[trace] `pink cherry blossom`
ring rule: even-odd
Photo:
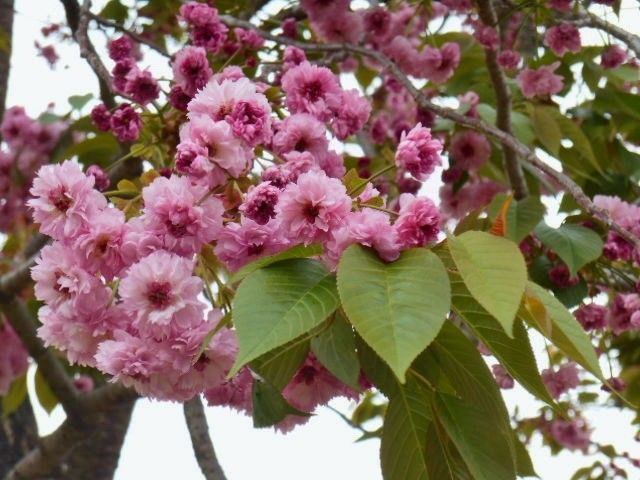
[[[183,92],[189,96],[193,96],[207,84],[213,73],[209,63],[205,49],[201,47],[190,46],[186,46],[175,55],[172,66],[176,83],[181,87]]]
[[[454,159],[456,166],[466,170],[478,170],[489,160],[491,153],[491,145],[485,136],[479,133],[472,131],[466,131],[466,132],[458,134],[453,138],[450,150],[450,156]]]
[[[263,226],[276,216],[276,205],[278,201],[280,190],[268,182],[263,182],[250,189],[247,193],[243,203],[239,208],[242,213],[248,218]]]
[[[66,161],[61,164],[47,165],[40,168],[30,191],[34,198],[28,201],[27,205],[32,209],[34,221],[40,224],[40,232],[59,240],[74,236],[86,229],[88,225],[99,211],[106,207],[106,198],[94,189],[94,178],[83,173],[78,164],[70,161]]]
[[[161,250],[153,253],[131,266],[120,282],[119,293],[122,299],[122,308],[134,318],[132,325],[146,335],[160,340],[187,328],[198,325],[203,319],[204,304],[197,298],[203,289],[202,279],[193,275],[194,261]]]
[[[328,68],[312,65],[308,62],[304,62],[299,65],[288,70],[282,77],[282,88],[286,95],[286,104],[292,113],[310,113],[321,121],[326,121],[331,118],[332,112],[329,103],[329,96],[339,94],[341,90],[337,78]]]
[[[328,150],[328,143],[325,126],[313,116],[309,114],[304,113],[300,114],[295,114],[288,117],[278,125],[278,128],[273,138],[273,147],[276,152],[281,155],[291,151],[302,152],[308,152],[316,158],[320,158],[326,155]]]
[[[128,104],[123,104],[116,108],[116,109],[112,114],[110,119],[111,129],[120,142],[132,142],[138,139],[142,126],[142,120],[139,114]]]
[[[243,217],[240,223],[228,223],[222,232],[215,248],[216,255],[221,260],[233,271],[258,258],[274,254],[285,249],[290,244],[283,236],[277,221],[272,221],[261,225],[248,218]]]
[[[425,197],[416,197],[410,194],[400,194],[399,201],[400,208],[399,215],[394,224],[394,228],[397,233],[400,245],[404,248],[421,247],[433,242],[436,240],[439,232],[440,216],[438,209],[432,201]]]
[[[208,195],[206,188],[196,185],[192,185],[188,178],[174,175],[170,178],[160,177],[156,178],[148,187],[144,188],[142,194],[144,203],[143,216],[145,226],[149,231],[161,238],[165,248],[181,255],[190,255],[199,251],[203,246],[216,238],[222,227],[222,220],[223,208],[221,201],[214,197]]]
[[[514,380],[505,368],[500,364],[496,364],[492,366],[492,371],[498,385],[501,389],[511,389],[515,386]]]
[[[590,439],[591,432],[584,420],[580,418],[572,420],[554,420],[550,426],[550,432],[554,439],[563,447],[572,450],[581,450],[586,452],[591,442]]]
[[[444,83],[453,75],[460,62],[460,48],[458,44],[454,42],[447,42],[439,49],[430,47],[426,47],[421,54],[421,62],[424,66],[425,76],[436,83]]]
[[[582,49],[580,35],[578,28],[572,24],[568,23],[563,23],[550,28],[545,32],[544,42],[557,56],[561,57],[568,52],[578,53]]]
[[[601,57],[601,64],[603,68],[608,69],[612,69],[616,68],[620,66],[626,62],[628,58],[628,52],[624,48],[619,45],[614,44],[608,47],[602,52]]]
[[[299,176],[296,183],[288,184],[282,193],[277,207],[278,217],[282,223],[283,233],[290,238],[309,244],[329,237],[330,231],[344,224],[345,218],[351,210],[351,199],[347,196],[345,186],[338,180],[328,177],[324,172],[310,171]]]
[[[332,123],[332,128],[338,139],[343,140],[361,130],[369,118],[371,111],[371,106],[367,99],[360,94],[357,90],[353,89],[352,90],[344,91],[339,94],[329,98],[334,115]]]
[[[418,180],[426,180],[436,167],[441,165],[442,162],[440,156],[442,149],[442,144],[439,140],[432,138],[430,129],[423,127],[420,123],[407,133],[403,131],[395,156],[395,162],[398,167],[402,168],[410,173]]]
[[[581,305],[574,313],[576,318],[586,331],[597,330],[602,330],[608,325],[608,309],[603,306],[595,304],[587,304],[585,305]]]
[[[546,387],[554,398],[558,398],[564,393],[576,387],[580,384],[577,367],[575,363],[566,363],[560,367],[555,371],[551,368],[543,370],[541,375]]]
[[[551,64],[542,66],[535,70],[526,67],[517,77],[517,79],[523,94],[527,98],[532,98],[537,96],[544,97],[559,93],[564,88],[564,82],[563,77],[554,73],[556,69],[561,65],[558,61]]]

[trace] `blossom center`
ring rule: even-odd
[[[303,208],[302,213],[305,219],[310,223],[314,223],[320,212],[320,206],[311,203],[307,203]]]
[[[73,198],[69,195],[64,187],[60,187],[57,189],[52,191],[49,195],[49,199],[56,209],[63,213],[67,211],[71,207],[73,203]]]
[[[302,89],[303,96],[310,101],[314,102],[321,98],[323,92],[323,88],[321,82],[317,81],[311,81],[303,86]]]
[[[264,250],[264,244],[258,243],[252,243],[248,245],[248,247],[247,251],[248,255],[253,256],[260,255]]]
[[[149,301],[155,308],[160,309],[164,309],[171,304],[172,300],[171,293],[171,284],[168,282],[152,282],[149,286],[147,297]]]

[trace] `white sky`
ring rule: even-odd
[[[269,430],[254,430],[250,419],[223,408],[207,408],[207,414],[216,451],[229,480],[247,480],[256,478],[290,480],[361,479],[380,480],[378,441],[372,440],[361,443],[353,443],[359,434],[328,409],[323,409],[306,425],[287,435],[276,434]],[[61,61],[54,71],[50,69],[43,58],[37,56],[33,43],[38,38],[44,45],[50,42],[41,39],[39,29],[51,21],[60,21],[63,17],[61,3],[54,1],[43,2],[16,0],[13,59],[7,105],[24,105],[32,116],[45,110],[51,100],[56,101],[58,113],[67,111],[67,96],[96,91],[97,83],[90,69],[79,57],[77,46],[70,44],[57,46]],[[122,480],[145,478],[194,480],[202,478],[193,455],[181,408],[178,404],[141,400],[137,404],[123,450],[116,478]],[[605,407],[588,410],[587,418],[595,429],[592,439],[605,443],[610,442],[640,458],[640,448],[633,439],[632,414]],[[566,480],[578,467],[592,463],[593,459],[566,452],[553,458],[537,437],[531,453],[538,472],[543,480]],[[516,406],[522,414],[534,414],[538,405],[529,394],[517,387],[504,395],[511,410]],[[42,434],[50,432],[60,424],[64,415],[59,406],[49,417],[38,405],[34,405]],[[621,24],[632,31],[640,24],[638,7],[633,0],[624,0]],[[601,36],[583,29],[583,43],[601,43]],[[339,400],[331,404],[344,412],[349,408],[348,402]],[[157,57],[148,56],[144,62],[151,62],[156,73],[165,69],[157,70]],[[543,347],[538,338],[533,340],[538,351]],[[433,196],[437,187],[434,183],[427,193]],[[544,357],[539,357],[541,368],[547,367]]]

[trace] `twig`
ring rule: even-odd
[[[506,133],[512,135],[511,120],[511,94],[503,71],[498,62],[496,49],[485,48],[485,55],[486,63],[496,96],[496,126]],[[503,154],[504,164],[509,180],[510,185],[513,190],[516,201],[528,196],[528,189],[521,165],[518,160],[516,152],[509,146],[503,144]],[[482,23],[498,29],[497,16],[490,0],[477,0],[478,8]]]
[[[595,28],[603,31],[623,42],[635,53],[636,57],[640,58],[640,36],[627,31],[584,9],[579,9],[578,11],[569,15],[566,19],[577,26],[582,26]]]
[[[207,480],[226,480],[225,475],[217,459],[215,451],[209,434],[203,405],[199,396],[196,396],[183,404],[184,414],[195,455],[201,470]]]
[[[94,72],[99,81],[100,93],[103,103],[110,109],[115,107],[114,94],[111,82],[111,76],[97,54],[94,47],[89,38],[88,33],[89,12],[90,0],[84,0],[83,6],[80,7],[77,0],[61,0],[64,7],[68,25],[70,27],[72,34],[79,46],[81,55],[87,62]]]
[[[144,44],[164,57],[171,58],[171,55],[167,52],[165,48],[158,45],[152,41],[137,33],[128,29],[116,22],[99,16],[91,12],[88,12],[88,16],[100,25],[112,28],[128,36],[140,44]]]
[[[548,176],[573,196],[576,201],[582,208],[640,250],[640,239],[633,233],[614,222],[607,211],[596,206],[580,187],[571,178],[547,164],[536,155],[534,150],[521,142],[517,138],[482,120],[466,116],[446,107],[434,104],[420,91],[395,63],[382,53],[361,46],[350,44],[322,44],[302,42],[282,36],[277,36],[257,28],[249,22],[239,20],[225,15],[220,15],[222,21],[231,27],[240,27],[253,30],[267,40],[282,44],[291,45],[307,51],[327,52],[346,51],[351,53],[368,57],[374,60],[396,77],[416,100],[420,106],[440,116],[451,120],[459,124],[486,134],[513,150],[522,160],[530,164]]]

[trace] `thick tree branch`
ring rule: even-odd
[[[17,297],[0,298],[0,308],[22,341],[30,355],[34,359],[51,389],[58,399],[69,416],[81,416],[82,409],[80,396],[59,360],[52,351],[45,348],[37,336],[36,325],[29,310],[23,301]]]
[[[635,53],[636,57],[640,58],[640,36],[625,30],[584,9],[580,9],[575,13],[569,14],[568,19],[577,26],[589,27],[601,30],[609,34],[624,43]]]
[[[14,0],[0,0],[0,121],[2,120],[6,105],[6,100],[10,68],[10,62],[12,47],[12,38],[14,11]],[[0,141],[2,140],[0,135]]]
[[[487,49],[485,51],[485,60],[496,96],[496,126],[506,133],[512,135],[511,120],[511,94],[503,71],[499,63],[496,49]],[[503,157],[505,169],[516,200],[522,199],[528,195],[528,189],[521,165],[518,160],[516,152],[509,146],[503,144]],[[495,28],[499,28],[496,14],[492,4],[491,0],[477,0],[478,8],[481,19],[484,24]]]
[[[495,139],[507,147],[513,149],[520,158],[548,176],[569,193],[584,210],[603,223],[640,250],[640,239],[633,233],[614,222],[607,211],[596,206],[577,184],[569,177],[538,158],[534,150],[521,142],[517,138],[482,120],[463,115],[452,109],[438,105],[430,101],[413,83],[410,79],[395,63],[382,53],[361,46],[350,44],[322,44],[302,42],[282,36],[278,36],[257,28],[249,22],[239,20],[222,14],[221,19],[229,26],[254,30],[265,39],[281,44],[292,45],[306,51],[325,52],[329,53],[342,51],[371,58],[396,77],[416,100],[420,106],[456,123],[481,132]]]
[[[183,409],[191,440],[195,455],[201,470],[207,480],[226,480],[225,475],[217,459],[216,454],[209,433],[203,405],[199,396],[195,396],[194,398],[184,403]]]

